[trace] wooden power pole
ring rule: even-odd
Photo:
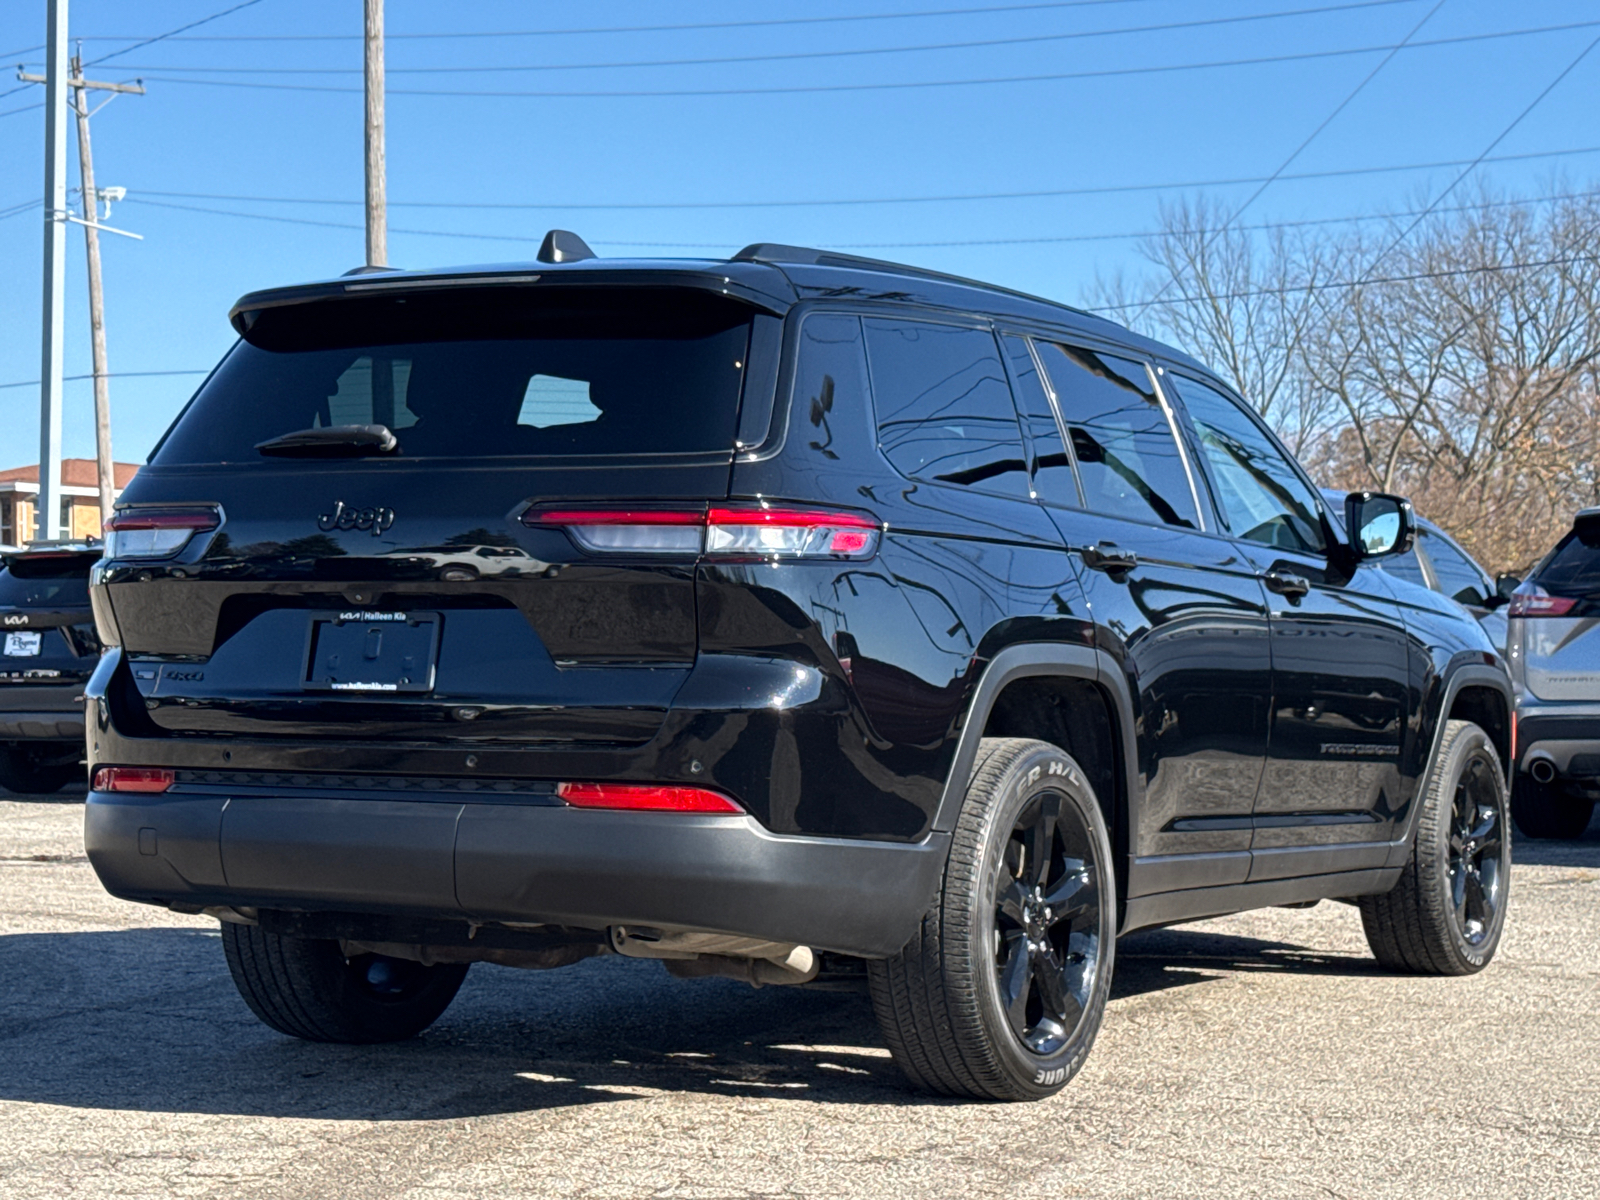
[[[365,192],[366,214],[366,263],[370,266],[387,266],[386,227],[384,32],[383,0],[364,0],[365,8],[364,38],[365,50]]]
[[[93,166],[86,87],[82,86],[81,57],[75,55],[71,61],[74,107],[77,125],[90,311],[98,496],[102,531],[111,517],[115,492],[114,465],[111,439],[101,262],[98,233],[99,205]]]

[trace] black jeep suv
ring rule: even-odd
[[[1262,906],[1353,900],[1381,963],[1410,972],[1467,974],[1493,956],[1507,910],[1510,683],[1480,627],[1457,605],[1362,565],[1410,544],[1410,509],[1394,496],[1356,494],[1335,514],[1247,404],[1190,357],[1088,314],[972,281],[814,250],[756,244],[726,261],[606,261],[557,232],[533,265],[364,275],[246,295],[231,313],[240,340],[190,402],[123,497],[92,592],[108,652],[90,688],[88,855],[114,895],[221,918],[228,964],[245,1001],[272,1028],[306,1039],[363,1043],[414,1035],[444,1011],[473,961],[544,969],[607,953],[661,959],[670,973],[802,986],[864,977],[892,1054],[918,1086],[968,1097],[1035,1098],[1055,1092],[1085,1061],[1105,1006],[1119,933]]]
[[[84,781],[84,690],[101,652],[88,595],[89,570],[101,553],[98,543],[80,541],[39,542],[0,557],[0,787],[19,793],[50,793],[73,781]]]

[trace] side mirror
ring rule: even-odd
[[[1495,601],[1494,608],[1510,602],[1516,590],[1522,583],[1522,579],[1513,573],[1503,572],[1497,575],[1495,579]]]
[[[1346,528],[1350,531],[1351,551],[1358,562],[1387,556],[1403,554],[1411,549],[1415,538],[1415,520],[1410,502],[1400,496],[1369,492],[1354,492],[1347,495],[1345,503]]]

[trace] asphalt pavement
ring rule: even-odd
[[[388,1200],[500,1197],[1237,1197],[1600,1196],[1600,820],[1578,842],[1518,844],[1508,931],[1495,964],[1471,979],[1422,979],[1384,974],[1369,957],[1354,908],[1328,901],[1310,910],[1271,910],[1128,937],[1119,946],[1113,999],[1090,1063],[1062,1096],[1034,1106],[935,1101],[907,1090],[882,1047],[865,996],[670,979],[655,963],[606,958],[543,974],[478,965],[441,1021],[419,1040],[385,1047],[329,1047],[286,1039],[257,1024],[230,984],[215,923],[113,900],[101,890],[81,851],[82,806],[71,796],[0,796],[0,1197],[383,1197]]]

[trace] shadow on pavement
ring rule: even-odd
[[[76,781],[53,793],[14,793],[0,786],[0,801],[14,801],[28,803],[50,803],[83,804],[87,794],[87,781],[80,782]]]
[[[157,928],[106,932],[19,934],[0,937],[0,1099],[100,1109],[275,1116],[338,1120],[417,1120],[468,1117],[615,1101],[658,1091],[803,1098],[815,1101],[900,1106],[945,1103],[910,1091],[886,1053],[865,995],[778,988],[757,990],[725,980],[674,981],[651,962],[610,958],[549,972],[523,972],[478,964],[451,1008],[428,1033],[409,1042],[371,1048],[310,1044],[281,1036],[259,1024],[236,995],[214,930]],[[1114,1001],[1214,978],[1217,969],[1350,972],[1361,965],[1279,943],[1166,930],[1125,939],[1113,989]]]
[[[1574,840],[1536,840],[1517,834],[1513,840],[1513,861],[1520,865],[1587,867],[1600,869],[1600,806],[1597,806],[1595,815],[1584,834]]]

